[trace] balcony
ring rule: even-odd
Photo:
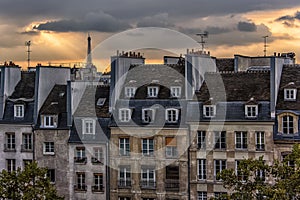
[[[77,191],[87,191],[87,186],[84,184],[77,184],[75,185],[74,186],[74,190]]]
[[[7,152],[16,152],[15,144],[4,144],[4,151]]]
[[[144,189],[155,189],[156,187],[156,182],[153,180],[141,180],[140,185],[141,188]]]
[[[92,186],[92,192],[104,192],[104,186],[102,185],[96,185]]]
[[[124,180],[120,179],[122,180],[118,180],[118,187],[121,188],[130,188],[131,186],[131,180]]]
[[[170,179],[167,179],[165,182],[165,190],[168,191],[179,191],[179,189],[180,185],[179,180],[175,180],[174,178],[174,180]]]
[[[99,159],[95,157],[92,157],[91,160],[92,164],[103,164],[104,163],[104,159],[102,158]]]
[[[22,144],[21,147],[21,152],[32,152],[33,151],[32,144]]]
[[[87,157],[74,157],[74,162],[78,164],[86,164],[87,162]]]
[[[256,151],[265,151],[265,144],[256,144]]]

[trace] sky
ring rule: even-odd
[[[41,1],[33,0],[0,0],[0,63],[11,60],[25,68],[27,67],[27,56],[25,42],[31,40],[31,66],[41,63],[45,65],[65,63],[67,65],[85,61],[87,49],[87,34],[92,35],[92,46],[94,50],[105,41],[116,35],[127,31],[133,39],[139,37],[138,33],[129,31],[137,28],[158,27],[172,30],[185,34],[196,41],[200,41],[200,37],[195,35],[205,31],[209,33],[205,46],[206,50],[210,51],[211,55],[218,57],[232,57],[236,54],[255,56],[263,56],[263,36],[268,36],[267,41],[268,45],[267,54],[272,56],[274,52],[296,52],[296,60],[300,60],[300,0],[294,0],[184,0],[84,0],[45,0]],[[175,55],[179,53],[169,52],[154,49],[141,49],[148,63],[161,63],[163,55]],[[103,71],[109,67],[109,54],[97,50],[97,55],[93,54],[98,70]],[[114,50],[126,50],[123,46],[114,44]],[[181,54],[185,54],[184,49]],[[124,39],[123,43],[128,41]]]

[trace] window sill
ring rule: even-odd
[[[16,149],[4,149],[4,152],[16,152]]]
[[[51,153],[43,152],[43,155],[48,156],[54,156],[55,154],[56,153]]]

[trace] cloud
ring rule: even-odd
[[[115,32],[125,30],[132,27],[127,23],[117,19],[112,16],[101,11],[97,13],[92,12],[87,14],[84,18],[83,20],[65,20],[49,21],[45,23],[42,23],[34,27],[34,29],[39,30],[43,30],[59,32],[84,32],[89,31],[110,32]]]
[[[298,11],[293,15],[288,15],[282,16],[276,19],[275,21],[289,21],[291,22],[296,20],[300,20],[300,12]]]
[[[238,30],[242,32],[253,32],[257,31],[257,27],[254,23],[250,22],[244,22],[242,21],[238,23],[237,26]]]
[[[148,16],[144,18],[137,23],[137,27],[158,27],[167,28],[174,27],[174,24],[169,21],[168,13],[162,13],[152,16]]]
[[[231,30],[230,28],[218,27],[214,26],[211,26],[207,27],[205,31],[206,31],[210,34],[214,34],[215,35],[219,34],[226,33],[230,32]]]

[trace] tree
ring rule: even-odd
[[[291,153],[284,158],[283,162],[275,160],[272,166],[270,166],[264,162],[263,157],[256,159],[247,159],[240,161],[240,162],[236,173],[233,169],[225,169],[218,175],[223,181],[223,186],[233,192],[221,199],[236,199],[245,200],[243,199],[251,200],[251,199],[255,200],[268,199],[272,200],[279,199],[283,200],[300,199],[300,144],[295,144]]]
[[[65,198],[58,196],[55,188],[50,182],[49,178],[46,176],[47,172],[47,168],[39,168],[36,162],[27,165],[23,171],[19,167],[16,171],[8,172],[4,169],[0,174],[0,199],[24,200],[39,200],[44,199],[46,200],[51,199],[59,200]]]

